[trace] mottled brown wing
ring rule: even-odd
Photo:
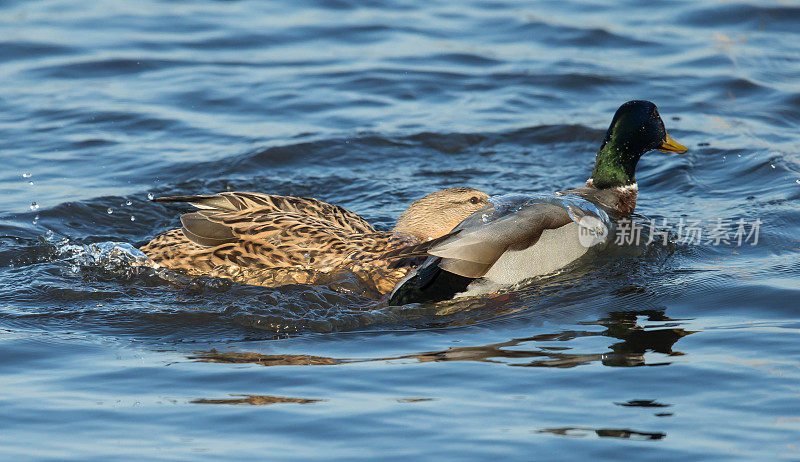
[[[301,284],[326,285],[340,292],[352,293],[371,298],[378,298],[382,295],[389,292],[408,272],[413,266],[391,267],[368,264],[363,266],[357,265],[346,268],[340,268],[330,271],[320,271],[312,269],[287,267],[283,268],[257,269],[227,266],[220,266],[207,273],[208,276],[226,278],[242,284],[276,287],[291,284]]]
[[[180,229],[174,229],[157,237],[141,248],[151,259],[163,267],[183,270],[194,276],[206,276],[227,278],[242,284],[256,285],[274,287],[289,284],[311,284],[334,285],[339,290],[351,288],[354,293],[371,298],[377,298],[390,291],[407,273],[412,266],[406,265],[399,265],[379,260],[350,261],[347,265],[332,271],[319,269],[309,266],[287,266],[271,267],[231,264],[231,261],[241,262],[233,247],[206,248],[189,240]],[[405,246],[411,243],[408,237],[390,236],[387,241],[389,246]],[[271,249],[267,246],[261,249],[273,253],[272,259],[276,254],[281,254],[288,258],[287,253],[275,248]]]
[[[300,213],[276,212],[264,212],[260,210],[247,210],[239,212],[219,212],[203,210],[182,216],[183,227],[179,237],[174,231],[158,237],[142,248],[149,257],[163,266],[183,268],[195,272],[206,272],[218,266],[235,266],[259,269],[286,267],[305,268],[325,271],[339,266],[374,260],[387,251],[396,246],[406,245],[412,242],[409,238],[386,232],[356,233],[332,225],[328,221]]]
[[[202,210],[206,210],[222,212],[244,212],[249,211],[265,213],[278,211],[301,214],[329,222],[330,224],[351,232],[362,233],[372,233],[376,230],[364,219],[358,215],[342,207],[330,204],[317,199],[245,192],[223,192],[218,194],[191,196],[174,196],[155,198],[154,202],[168,203],[183,202],[188,203]]]
[[[200,274],[204,271],[208,271],[210,267],[204,264],[194,272],[194,266],[197,255],[207,249],[191,241],[184,234],[181,229],[173,229],[158,236],[140,248],[148,257],[160,266],[173,269],[183,269],[192,274]]]

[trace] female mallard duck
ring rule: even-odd
[[[373,295],[387,293],[410,269],[411,261],[382,260],[380,256],[392,250],[444,236],[466,217],[487,204],[488,195],[472,188],[456,187],[432,193],[414,202],[401,216],[391,232],[375,230],[366,220],[349,210],[314,199],[241,192],[225,192],[213,195],[161,197],[153,200],[162,203],[186,202],[201,210],[181,215],[182,228],[165,232],[140,248],[153,262],[162,267],[182,270],[193,276],[225,277],[244,284],[270,286],[298,283],[321,284],[334,282],[343,275],[354,275],[360,279],[358,284]]]
[[[652,149],[683,154],[687,149],[669,136],[654,104],[648,101],[629,101],[617,110],[596,157],[594,169],[585,186],[549,195],[492,198],[489,204],[468,218],[447,235],[429,242],[393,250],[385,258],[428,255],[429,259],[399,284],[392,293],[390,303],[396,305],[412,302],[445,300],[459,293],[465,295],[482,293],[535,276],[549,273],[562,268],[582,255],[599,239],[584,240],[580,233],[590,226],[592,233],[607,231],[608,215],[619,218],[634,212],[638,192],[635,176],[635,168],[641,156]]]

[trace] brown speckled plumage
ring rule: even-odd
[[[343,208],[314,199],[240,192],[227,192],[208,196],[183,196],[159,198],[156,202],[188,202],[200,211],[184,214],[181,218],[183,228],[162,233],[140,249],[160,267],[184,270],[190,275],[224,277],[246,285],[277,286],[289,284],[337,284],[342,280],[354,279],[364,295],[376,296],[388,292],[410,270],[412,261],[381,260],[380,256],[393,249],[421,242],[420,237],[376,230],[363,218]],[[465,217],[484,204],[488,195],[469,188],[454,188],[445,195],[454,202],[446,204]],[[447,224],[439,233],[446,234],[453,225]],[[422,236],[423,239],[439,236]]]

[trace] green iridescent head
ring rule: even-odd
[[[688,149],[673,139],[667,133],[663,122],[655,105],[649,101],[629,101],[620,106],[614,116],[601,147],[596,156],[596,160],[591,179],[594,186],[601,189],[625,186],[635,183],[635,169],[640,157],[648,151],[656,149],[665,152],[685,153]]]

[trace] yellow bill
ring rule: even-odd
[[[667,133],[666,139],[658,149],[663,152],[672,152],[680,154],[684,154],[689,149],[675,140]]]

